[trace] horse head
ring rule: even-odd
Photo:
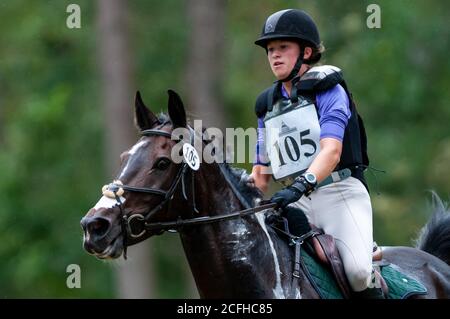
[[[121,167],[118,176],[114,182],[102,188],[103,195],[96,205],[89,210],[80,222],[84,232],[84,247],[86,251],[102,259],[107,258],[118,258],[127,247],[159,233],[163,229],[144,229],[147,224],[163,223],[169,221],[174,221],[176,217],[170,212],[183,210],[172,207],[170,211],[168,202],[176,196],[175,192],[178,187],[185,172],[185,163],[174,163],[171,152],[174,146],[180,141],[172,137],[172,133],[175,128],[185,128],[187,124],[186,115],[183,104],[178,94],[169,89],[169,98],[168,105],[169,117],[162,114],[159,118],[146,107],[138,91],[136,95],[135,102],[135,120],[142,136],[129,150],[121,154]]]

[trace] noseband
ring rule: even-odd
[[[122,217],[121,224],[123,240],[124,258],[127,258],[126,252],[128,240],[139,242],[144,240],[143,236],[148,232],[155,234],[161,234],[166,231],[175,232],[183,226],[209,223],[224,220],[250,215],[270,208],[274,208],[275,204],[271,203],[252,208],[249,208],[231,213],[214,216],[205,216],[187,219],[182,219],[179,217],[176,221],[166,222],[149,223],[150,218],[160,211],[172,198],[181,180],[182,188],[182,193],[185,200],[188,201],[188,197],[186,193],[186,187],[185,176],[188,169],[188,165],[184,160],[177,173],[173,182],[167,191],[155,188],[137,187],[122,184],[122,182],[117,180],[110,184],[103,187],[103,194],[116,200]],[[137,213],[124,214],[123,203],[120,197],[125,191],[140,193],[146,193],[160,196],[164,198],[159,204],[144,215]],[[141,136],[161,136],[173,139],[173,135],[165,131],[155,129],[141,130]],[[191,132],[190,139],[190,144],[193,145],[195,133],[189,126]],[[141,231],[133,232],[132,223],[140,226]],[[193,210],[197,213],[199,213],[195,205],[195,198],[193,195]],[[236,189],[232,187],[233,190],[242,203],[240,194],[236,194]],[[192,178],[192,190],[194,189],[193,176]],[[244,203],[244,207],[249,206]]]

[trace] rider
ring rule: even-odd
[[[265,49],[270,67],[277,80],[273,85],[261,93],[257,99],[255,109],[258,120],[258,136],[255,161],[250,179],[263,191],[267,191],[270,176],[286,187],[274,194],[270,201],[282,209],[298,207],[297,214],[305,213],[309,221],[334,237],[350,284],[357,298],[385,298],[379,286],[373,284],[375,276],[372,266],[372,207],[363,171],[368,164],[365,133],[362,121],[356,111],[355,105],[344,81],[340,69],[331,65],[314,66],[320,59],[324,49],[321,44],[317,27],[311,17],[304,10],[288,9],[273,13],[266,19],[261,36],[254,42]],[[288,218],[291,229],[291,221],[299,219]]]

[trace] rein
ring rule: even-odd
[[[145,225],[147,230],[168,230],[182,228],[180,227],[191,225],[196,225],[203,224],[232,219],[239,217],[243,217],[251,215],[264,210],[273,208],[277,205],[275,203],[272,203],[259,206],[238,211],[228,214],[223,214],[215,216],[206,216],[188,219],[180,219],[176,221],[172,222],[149,223]]]
[[[166,231],[175,232],[182,227],[187,226],[198,225],[233,219],[239,217],[249,216],[264,210],[274,208],[277,204],[271,203],[255,207],[249,207],[249,203],[245,201],[236,189],[232,187],[233,191],[241,202],[246,209],[226,214],[226,213],[214,216],[205,216],[186,219],[179,218],[175,221],[150,223],[148,221],[154,214],[158,212],[172,199],[179,184],[182,183],[182,193],[185,200],[189,200],[186,194],[185,178],[186,172],[189,168],[187,163],[184,160],[171,186],[167,191],[155,188],[137,187],[122,184],[122,182],[117,180],[110,184],[103,187],[103,194],[116,200],[122,217],[121,222],[124,251],[124,258],[126,259],[126,251],[128,244],[128,239],[141,241],[143,237],[148,231],[159,235]],[[120,198],[125,191],[140,193],[146,193],[160,196],[164,198],[157,206],[145,214],[126,214],[123,209],[123,203]],[[141,136],[161,136],[173,139],[172,134],[165,131],[154,129],[150,129],[141,131]],[[194,139],[194,134],[190,135],[190,144],[193,145]],[[195,198],[193,198],[193,210],[198,213],[195,204]],[[132,224],[138,226],[138,231],[133,231]],[[233,186],[229,180],[225,178],[228,184]],[[224,176],[226,177],[220,165],[219,166]]]

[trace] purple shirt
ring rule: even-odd
[[[347,95],[342,86],[339,84],[328,90],[323,92],[317,93],[316,98],[318,113],[319,123],[321,130],[320,138],[331,137],[329,138],[334,138],[342,142],[343,140],[345,129],[351,116],[351,112],[349,106],[349,100]],[[269,160],[267,156],[265,145],[264,124],[263,118],[258,118],[258,131],[254,164],[263,165],[269,165]],[[287,98],[289,97],[287,92],[282,85],[282,95]]]

